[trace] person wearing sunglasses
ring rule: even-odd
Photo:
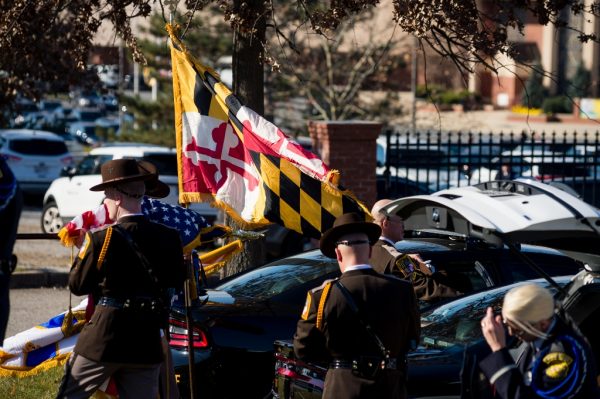
[[[434,266],[423,261],[418,254],[405,254],[398,251],[395,247],[395,243],[404,239],[404,221],[399,215],[388,214],[381,209],[393,200],[383,199],[376,202],[371,211],[373,222],[381,228],[382,234],[373,246],[371,264],[375,270],[384,274],[391,274],[411,282],[417,297],[420,301],[435,302],[442,299],[455,297],[466,291],[471,290],[467,287],[458,287],[461,285],[459,277],[451,274],[446,271],[436,271]]]
[[[512,289],[505,296],[501,315],[495,315],[492,308],[488,308],[486,315],[481,321],[481,326],[484,337],[492,352],[479,363],[481,369],[494,388],[497,397],[507,399],[538,398],[600,398],[600,391],[596,380],[597,374],[594,356],[587,341],[570,319],[558,312],[551,291],[536,284],[525,284]],[[506,342],[506,329],[508,334],[517,338],[524,343],[515,361],[509,352]]]

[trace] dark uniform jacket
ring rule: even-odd
[[[93,294],[96,303],[102,296],[118,300],[131,299],[135,302],[141,299],[152,298],[162,298],[163,290],[170,287],[178,289],[182,287],[185,276],[181,241],[176,230],[150,221],[140,215],[122,217],[118,222],[121,227],[125,229],[149,262],[160,287],[142,265],[138,255],[118,229],[113,227],[87,234],[79,254],[72,267],[69,278],[69,287],[75,295]],[[160,327],[165,320],[155,312],[142,309],[137,306],[127,309],[99,304],[90,320],[84,327],[78,339],[74,352],[94,361],[145,364],[159,363],[163,359],[160,335]]]
[[[417,298],[423,301],[435,301],[444,298],[454,297],[460,294],[458,291],[443,283],[444,280],[448,280],[447,276],[440,272],[432,273],[426,265],[411,258],[406,254],[402,254],[386,241],[380,239],[372,246],[372,252],[371,263],[374,269],[380,273],[387,274],[392,274],[398,277],[412,282]]]
[[[414,292],[408,282],[391,276],[386,276],[369,269],[351,270],[343,273],[339,280],[350,292],[364,319],[372,328],[390,354],[390,358],[398,359],[396,370],[389,369],[383,370],[373,379],[357,377],[349,368],[329,368],[326,378],[323,398],[405,398],[406,367],[404,361],[406,353],[418,342],[420,331],[420,318]],[[369,356],[381,359],[382,355],[377,345],[353,312],[343,294],[335,284],[336,280],[329,280],[319,287],[312,290],[308,293],[306,304],[294,338],[294,351],[300,359],[325,362],[339,361],[348,362]]]
[[[550,398],[600,398],[600,393],[596,381],[597,374],[594,356],[586,340],[560,319],[556,316],[556,323],[550,332],[550,337],[542,343],[538,350],[531,344],[526,344],[525,350],[519,354],[516,365],[507,348],[490,354],[479,363],[483,372],[494,386],[497,397],[507,399],[518,399],[543,397]]]

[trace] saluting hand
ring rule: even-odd
[[[505,330],[502,321],[502,317],[499,315],[494,315],[493,308],[487,307],[486,316],[481,321],[481,326],[484,337],[493,352],[499,351],[506,346]]]

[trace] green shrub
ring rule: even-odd
[[[447,89],[440,85],[428,85],[426,88],[423,84],[417,87],[417,97],[424,98],[436,104],[450,105],[453,104],[466,104],[477,98],[477,95],[471,93],[467,90],[457,90]]]
[[[529,78],[526,80],[525,89],[522,94],[521,104],[530,108],[540,108],[545,100],[546,90],[543,84],[543,69],[540,65],[536,65],[531,69]]]
[[[552,97],[546,98],[543,102],[542,107],[543,113],[552,115],[559,113],[571,113],[571,102],[568,97],[564,96],[555,96],[557,97]]]
[[[569,83],[569,88],[568,86],[567,93],[572,97],[577,97],[581,98],[586,97],[590,95],[591,81],[591,73],[585,67],[583,63],[579,63],[575,73],[572,79]]]

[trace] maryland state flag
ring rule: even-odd
[[[331,227],[335,218],[343,213],[356,212],[365,215],[365,219],[370,217],[366,207],[350,193],[340,189],[335,184],[339,178],[339,173],[328,168],[316,155],[304,149],[275,126],[242,104],[221,81],[217,73],[191,56],[175,35],[173,26],[167,25],[171,40],[176,137],[177,142],[180,203],[207,201],[223,209],[244,228],[257,228],[273,222],[294,230],[306,236],[318,238],[322,232]]]

